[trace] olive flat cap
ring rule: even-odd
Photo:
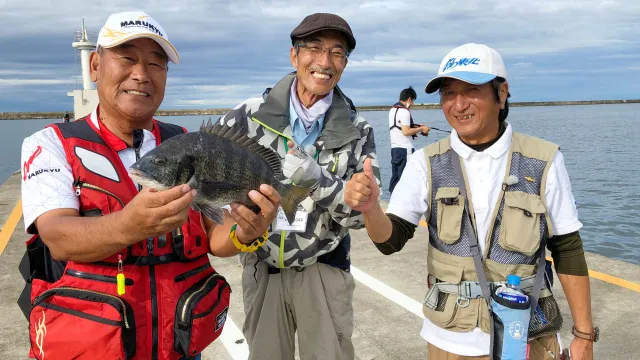
[[[325,30],[333,30],[341,32],[346,37],[347,41],[348,50],[351,51],[356,48],[356,41],[351,29],[347,22],[341,17],[337,15],[328,13],[315,13],[304,18],[300,24],[291,32],[290,37],[291,35],[292,45],[296,38],[302,38],[314,33]]]

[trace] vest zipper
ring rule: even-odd
[[[194,276],[210,268],[210,264],[208,263],[194,269],[178,275],[174,278],[174,282],[180,282],[185,280],[190,277]]]
[[[136,157],[136,163],[140,158],[140,149],[143,143],[144,138],[144,134],[142,130],[136,129],[133,133],[133,147]],[[142,187],[141,185],[138,185],[138,191],[141,191]]]
[[[82,188],[86,188],[101,192],[112,197],[117,200],[122,207],[123,208],[125,207],[124,203],[118,196],[107,190],[101,188],[95,185],[83,182],[78,178],[74,183],[73,185],[76,189],[76,195],[80,197],[81,190]]]
[[[186,316],[186,312],[189,306],[190,301],[192,300],[194,296],[202,292],[206,287],[209,282],[213,279],[218,279],[220,278],[225,279],[220,275],[216,273],[215,273],[207,279],[199,289],[188,296],[188,297],[183,305],[181,315],[181,321],[184,322]]]
[[[152,321],[152,351],[151,356],[152,360],[158,360],[158,315],[157,292],[157,287],[155,275],[155,265],[149,265],[150,288]],[[140,129],[135,129],[133,133],[133,146],[136,158],[136,163],[140,158],[140,149],[143,143],[144,137],[144,132]],[[147,248],[149,256],[153,256],[154,250],[154,238],[147,238]],[[137,188],[138,192],[142,190],[142,186],[138,184]]]
[[[115,276],[111,276],[89,273],[80,271],[72,269],[67,269],[64,274],[71,276],[84,279],[91,280],[106,282],[111,283],[117,283],[117,279]],[[125,284],[130,286],[134,284],[132,279],[126,279]]]
[[[155,265],[149,265],[150,287],[151,302],[152,324],[152,360],[158,360],[158,316],[157,293],[155,273]],[[148,255],[152,257],[154,250],[154,238],[148,238],[147,241],[147,245]]]

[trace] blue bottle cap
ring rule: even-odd
[[[508,275],[507,282],[508,285],[517,286],[521,285],[520,284],[520,276],[516,275]]]

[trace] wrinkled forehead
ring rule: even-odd
[[[446,77],[441,80],[440,91],[442,91],[448,89],[460,88],[477,87],[482,87],[487,86],[491,83],[478,84],[474,84],[457,79],[453,78]]]
[[[319,42],[325,46],[332,47],[341,47],[347,50],[347,41],[345,37],[341,32],[333,30],[323,30],[306,36],[303,40],[306,42]]]
[[[105,50],[110,50],[115,52],[120,51],[135,51],[143,53],[146,53],[165,60],[168,61],[168,56],[164,50],[155,40],[147,38],[140,38],[136,39],[133,39],[112,47],[110,48],[105,48]]]

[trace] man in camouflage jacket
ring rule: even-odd
[[[220,122],[229,126],[239,125],[261,144],[274,150],[284,159],[283,173],[296,184],[310,185],[311,193],[300,205],[297,218],[307,219],[294,222],[296,229],[286,228],[287,222],[274,222],[270,228],[268,241],[254,252],[240,253],[244,270],[242,282],[244,307],[246,316],[243,329],[250,351],[249,359],[294,359],[295,348],[294,339],[298,331],[300,359],[354,359],[354,349],[351,340],[353,325],[352,297],[355,285],[350,270],[350,244],[349,229],[364,228],[363,215],[350,209],[344,202],[345,183],[355,173],[363,171],[364,160],[369,157],[378,183],[380,179],[376,156],[373,129],[357,111],[352,103],[336,85],[346,65],[349,53],[355,48],[355,39],[348,24],[341,17],[331,14],[314,14],[305,18],[292,33],[291,61],[296,71],[285,76],[272,88],[267,89],[262,97],[248,99],[220,118]]]

